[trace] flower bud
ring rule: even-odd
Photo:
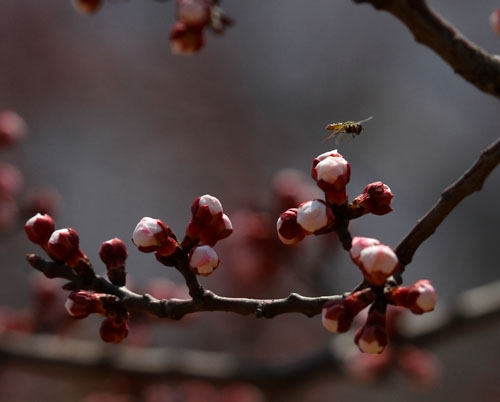
[[[11,196],[16,197],[21,190],[23,186],[23,178],[22,174],[19,169],[12,165],[7,163],[0,164],[0,196]]]
[[[155,252],[161,256],[171,256],[178,246],[178,244],[174,234],[170,228],[160,220],[147,217],[143,217],[137,225],[133,232],[132,239],[133,243],[137,246],[139,250],[146,253]]]
[[[321,200],[312,200],[300,204],[297,211],[297,223],[306,231],[310,233],[319,234],[328,228],[335,222],[335,218],[332,212],[325,202]]]
[[[188,26],[182,22],[177,22],[172,29],[170,33],[170,46],[172,54],[192,54],[197,52],[204,46],[204,39],[203,30],[197,27],[192,27]]]
[[[322,323],[325,328],[329,331],[335,333],[343,333],[348,331],[353,321],[354,317],[346,306],[343,300],[331,302],[325,304],[322,309]]]
[[[191,208],[192,214],[192,218],[189,222],[186,229],[186,236],[193,241],[203,245],[207,245],[214,246],[217,241],[227,237],[231,234],[233,230],[231,222],[227,215],[223,214],[223,209],[220,201],[216,198],[207,194],[196,198],[192,204]]]
[[[128,255],[126,246],[123,241],[117,238],[115,238],[102,243],[99,250],[99,256],[106,266],[108,277],[112,283],[118,286],[124,286],[126,281],[125,262]]]
[[[366,186],[362,194],[354,199],[350,208],[360,208],[361,215],[369,213],[377,215],[383,215],[393,211],[390,205],[393,197],[390,188],[386,185],[379,181],[370,184]]]
[[[376,310],[372,307],[368,315],[366,324],[358,330],[355,336],[355,342],[362,353],[378,354],[382,352],[387,344],[387,333],[385,327],[385,313]]]
[[[206,245],[196,247],[191,251],[189,259],[189,263],[191,270],[195,273],[199,275],[206,276],[210,275],[218,266],[220,261],[218,255],[212,247]]]
[[[297,208],[291,208],[280,215],[280,216],[277,222],[277,230],[279,239],[285,244],[289,245],[297,243],[305,237],[306,233],[302,227],[297,222]]]
[[[339,205],[345,204],[347,201],[347,196],[345,188],[350,179],[350,165],[341,155],[337,153],[337,149],[320,155],[313,160],[311,175],[317,184],[325,193],[329,194],[328,198],[329,202]]]
[[[500,35],[500,8],[495,10],[490,14],[489,21],[492,31],[498,35]]]
[[[129,330],[127,320],[123,318],[108,317],[101,323],[100,332],[101,339],[105,342],[110,343],[119,343],[127,337]]]
[[[77,267],[81,261],[88,263],[88,260],[85,254],[79,249],[79,238],[78,233],[73,229],[67,228],[54,231],[49,238],[47,245],[48,251],[50,255],[54,260],[63,262],[73,268]]]
[[[384,284],[387,278],[393,274],[397,269],[399,265],[397,256],[390,247],[383,245],[373,245],[375,246],[366,247],[360,252],[358,265],[362,272],[366,281],[374,285],[380,286]]]
[[[434,386],[441,376],[441,368],[438,360],[435,355],[430,352],[413,347],[407,346],[400,351],[398,359],[398,364],[410,378],[414,381],[416,385],[426,388]]]
[[[98,10],[103,4],[103,0],[73,0],[73,5],[76,11],[84,15],[90,15],[96,13]]]
[[[210,17],[211,5],[212,5],[210,0],[177,0],[177,19],[188,26],[203,27],[209,23]]]
[[[102,294],[90,293],[87,291],[72,291],[68,296],[68,298],[65,304],[65,308],[72,317],[76,319],[82,319],[93,313],[104,314],[104,310],[102,305],[100,302],[100,297],[103,296]]]
[[[351,258],[357,266],[359,262],[359,257],[362,250],[367,247],[375,245],[380,245],[381,243],[377,239],[364,237],[355,237],[352,239],[351,248],[349,252],[351,257]]]
[[[3,110],[5,111],[0,111],[0,148],[5,148],[13,145],[23,139],[26,134],[27,128],[26,124],[22,118],[16,113],[8,110]]]
[[[395,305],[409,308],[414,314],[421,314],[432,311],[434,310],[438,296],[431,282],[427,280],[420,280],[409,287],[400,287],[393,290],[391,297]]]
[[[43,215],[39,213],[27,220],[24,226],[28,239],[32,242],[43,247],[46,247],[48,241],[55,229],[55,225],[53,219],[48,215]]]

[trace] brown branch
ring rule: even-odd
[[[410,263],[418,247],[435,232],[437,228],[454,208],[465,198],[475,192],[480,190],[484,182],[488,176],[500,162],[500,138],[482,151],[477,161],[458,180],[443,191],[440,198],[432,208],[419,220],[415,226],[400,242],[395,250],[401,264],[401,268],[395,276],[396,280],[401,284],[401,275],[406,265]]]
[[[5,332],[0,338],[0,360],[32,370],[43,368],[45,375],[53,371],[59,379],[62,374],[70,375],[83,372],[87,376],[98,376],[111,371],[128,375],[145,382],[151,382],[166,378],[196,378],[214,381],[249,381],[262,386],[276,386],[300,377],[301,381],[325,371],[338,375],[342,375],[343,352],[329,345],[323,345],[308,356],[282,364],[265,364],[220,352],[212,352],[174,348],[141,348],[126,346],[108,346],[101,343],[43,335],[23,335]],[[481,329],[486,325],[498,322],[500,318],[500,281],[467,291],[458,297],[457,302],[447,313],[439,315],[439,320],[426,327],[419,325],[416,332],[403,334],[406,341],[420,345],[433,346],[444,340],[449,341],[450,337],[456,338],[469,332]]]
[[[454,71],[479,89],[500,99],[500,58],[490,54],[469,40],[447,21],[434,11],[428,7],[424,0],[353,0],[357,3],[371,3],[376,9],[388,11],[404,23],[413,34],[416,41],[432,49],[452,67]]]
[[[342,299],[340,295],[313,297],[307,297],[292,293],[287,298],[273,299],[262,299],[232,298],[220,296],[208,290],[203,290],[203,294],[195,299],[187,300],[175,299],[159,300],[147,294],[142,295],[132,292],[126,288],[115,286],[99,275],[95,275],[91,281],[84,280],[78,276],[66,265],[53,262],[49,262],[38,256],[31,254],[27,259],[31,266],[41,272],[49,278],[61,278],[70,280],[75,288],[100,292],[117,296],[128,311],[138,311],[147,312],[161,318],[179,319],[187,314],[204,311],[216,311],[231,312],[243,315],[254,315],[260,318],[272,318],[278,315],[288,313],[300,313],[310,317],[321,313],[322,305],[329,301]]]

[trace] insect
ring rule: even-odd
[[[357,122],[352,121],[340,122],[328,124],[325,129],[333,132],[327,136],[324,141],[336,138],[336,143],[338,144],[340,140],[344,135],[353,138],[357,135],[359,135],[363,129],[362,123],[364,123],[372,119],[374,117],[372,116]]]

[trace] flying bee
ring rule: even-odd
[[[373,115],[367,118],[357,122],[352,121],[340,122],[328,124],[325,129],[333,132],[327,136],[324,141],[336,138],[336,143],[337,145],[342,137],[351,135],[351,139],[360,134],[363,129],[362,123],[364,123],[372,119]]]

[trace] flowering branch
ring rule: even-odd
[[[478,159],[458,180],[443,191],[439,200],[417,223],[413,229],[401,240],[395,250],[400,262],[400,269],[395,275],[397,281],[401,283],[402,280],[401,275],[403,273],[405,266],[411,262],[414,254],[419,246],[429,237],[434,233],[437,228],[448,215],[464,198],[481,189],[484,182],[488,176],[500,162],[500,138],[482,151]]]
[[[490,54],[469,40],[447,21],[428,6],[424,0],[353,0],[357,3],[371,3],[376,9],[388,11],[404,23],[413,34],[416,41],[432,49],[452,67],[454,71],[479,89],[500,99],[500,58]]]
[[[142,349],[122,346],[117,354],[113,349],[107,349],[94,342],[70,339],[44,335],[18,335],[4,333],[0,339],[0,359],[8,358],[10,362],[22,362],[28,366],[61,369],[65,372],[79,370],[91,373],[102,367],[124,374],[138,376],[147,381],[154,381],[160,378],[170,377],[199,378],[209,380],[228,381],[243,380],[250,381],[263,385],[275,384],[295,378],[304,379],[321,371],[340,374],[343,360],[338,350],[327,344],[307,356],[282,365],[269,365],[237,358],[225,353],[173,348],[152,348]],[[449,340],[451,333],[455,338],[458,333],[476,330],[485,324],[497,322],[500,317],[500,281],[467,291],[458,297],[457,302],[447,313],[439,316],[439,322],[434,322],[432,327],[420,327],[419,332],[406,335],[406,340],[419,345],[433,345],[441,340]]]

